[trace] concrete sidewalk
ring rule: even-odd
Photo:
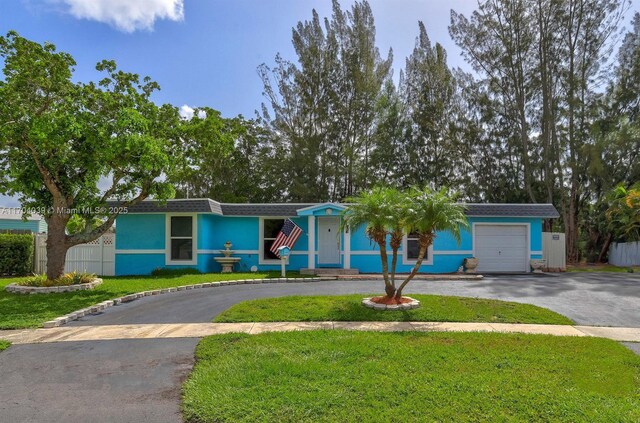
[[[62,327],[47,329],[0,331],[0,339],[5,339],[15,344],[25,344],[57,342],[132,339],[197,338],[215,334],[234,333],[256,334],[277,331],[312,330],[345,330],[447,332],[488,332],[538,334],[544,334],[558,336],[588,336],[601,337],[624,342],[640,342],[640,328],[528,324],[488,323],[417,322],[264,322],[262,323],[187,323],[165,324],[141,324]]]

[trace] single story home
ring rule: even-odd
[[[222,269],[213,257],[221,257],[225,242],[231,241],[233,256],[241,259],[235,266],[235,271],[280,270],[280,261],[269,249],[287,218],[301,228],[302,232],[289,257],[288,269],[312,272],[325,268],[340,269],[345,272],[381,273],[381,264],[378,247],[367,238],[363,227],[350,231],[340,231],[340,215],[346,205],[335,203],[318,203],[226,204],[207,199],[177,199],[168,201],[164,204],[149,200],[128,208],[128,212],[118,216],[115,258],[115,275],[144,275],[157,268],[171,268],[192,267],[204,272],[218,272]],[[445,273],[456,272],[466,257],[479,258],[478,272],[531,272],[530,260],[542,258],[542,223],[544,219],[558,218],[558,213],[552,204],[466,204],[470,228],[462,232],[462,240],[459,245],[448,232],[438,233],[419,271],[429,273]],[[398,272],[409,272],[415,263],[418,251],[417,239],[409,235],[404,239],[398,263]]]
[[[0,233],[5,232],[37,233],[43,233],[47,232],[47,224],[42,216],[35,213],[24,219],[23,216],[22,209],[17,207],[0,207]]]

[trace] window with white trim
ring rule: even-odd
[[[406,237],[406,244],[405,259],[409,261],[416,261],[418,258],[420,249],[419,238],[419,234],[415,232],[410,232]],[[424,259],[427,260],[428,258],[428,251],[426,251]]]
[[[170,260],[173,262],[192,262],[194,256],[193,243],[193,216],[170,216]]]
[[[271,252],[270,249],[273,243],[278,235],[284,224],[285,219],[279,218],[263,218],[263,225],[260,242],[263,247],[262,256],[263,260],[279,260],[278,256]]]

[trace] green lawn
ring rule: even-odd
[[[567,272],[608,272],[625,273],[629,273],[629,269],[633,269],[633,273],[640,273],[640,266],[624,267],[619,267],[607,264],[583,264],[579,265],[567,265]]]
[[[11,344],[10,342],[3,340],[0,339],[0,352],[8,348]]]
[[[5,292],[3,287],[24,278],[10,278],[0,279],[0,329],[11,329],[39,327],[44,322],[68,313],[106,300],[141,291],[201,283],[237,279],[249,279],[271,277],[279,277],[279,272],[255,273],[201,274],[166,276],[104,277],[104,283],[93,290],[62,293],[26,295]],[[289,273],[289,277],[301,277],[296,273]]]
[[[294,422],[444,421],[575,422],[640,422],[640,357],[614,341],[597,338],[558,337],[538,335],[471,333],[396,333],[329,331],[303,331],[255,335],[235,334],[212,336],[202,340],[197,349],[197,364],[183,387],[183,415],[187,422],[248,422],[261,421]]]
[[[532,305],[494,300],[462,297],[408,294],[421,301],[421,307],[406,311],[377,311],[361,306],[361,299],[367,295],[356,294],[354,295],[326,296],[293,296],[246,301],[232,306],[217,317],[214,322],[323,321],[428,321],[473,322],[529,323],[548,324],[573,324],[571,320],[550,310]]]

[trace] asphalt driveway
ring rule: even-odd
[[[50,343],[13,346],[0,354],[0,421],[33,423],[42,422],[180,422],[180,384],[192,367],[196,338],[184,338]],[[548,276],[510,276],[488,277],[480,281],[413,281],[406,293],[427,293],[483,297],[529,303],[549,308],[567,316],[580,324],[640,327],[640,275],[616,274],[563,274]],[[378,281],[334,281],[307,283],[243,285],[185,291],[149,297],[108,309],[102,314],[83,318],[71,325],[101,325],[135,323],[169,323],[208,322],[231,305],[248,299],[288,295],[367,293],[381,292],[382,282]]]
[[[415,293],[451,295],[488,298],[528,303],[548,308],[572,319],[578,324],[586,325],[640,327],[640,274],[600,274],[566,273],[535,276],[489,276],[481,280],[451,281],[412,281],[406,289],[406,294]],[[307,283],[288,283],[222,286],[217,288],[181,291],[164,295],[147,297],[119,306],[107,309],[104,313],[87,317],[69,324],[76,325],[155,323],[175,323],[208,322],[231,305],[250,299],[291,295],[332,295],[355,293],[382,293],[382,280],[372,281],[353,281],[345,280]]]

